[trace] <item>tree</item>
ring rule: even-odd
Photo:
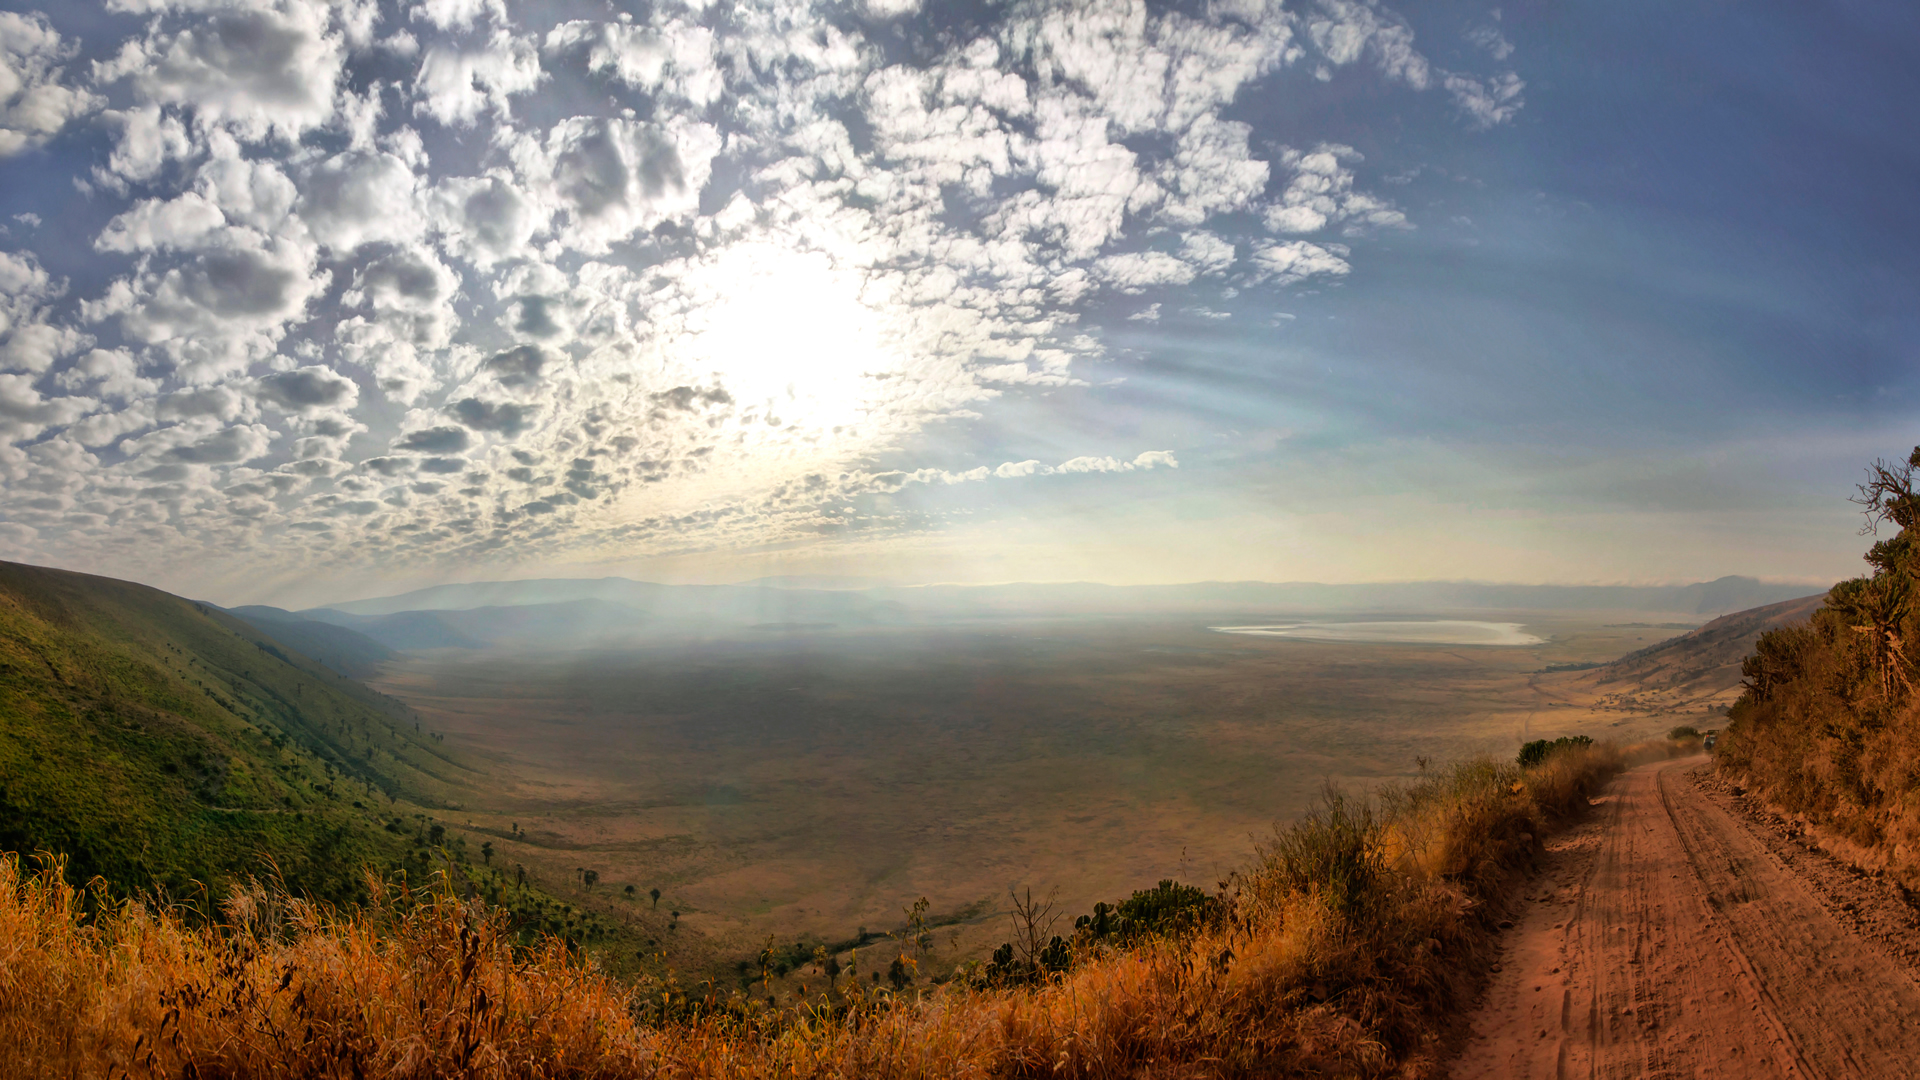
[[[600,876],[598,872],[590,869],[583,871],[583,882],[586,888],[590,889],[596,884]]]
[[[658,903],[661,897],[661,891],[656,887],[650,889],[650,895],[652,903],[652,907],[657,910]]]
[[[489,841],[482,844],[481,851],[485,864],[490,866],[491,857],[493,853],[493,844]]]
[[[636,891],[635,886],[628,884],[622,889],[627,900],[632,901],[635,897]]]
[[[1904,463],[1877,460],[1867,468],[1868,482],[1857,486],[1857,494],[1849,500],[1863,507],[1867,521],[1861,530],[1863,535],[1876,534],[1881,523],[1891,522],[1901,530],[1911,529],[1920,518],[1920,499],[1914,491],[1914,473],[1920,470],[1920,447],[1916,447]],[[1871,552],[1867,560],[1874,562]]]
[[[1875,541],[1864,558],[1875,569],[1871,578],[1842,583],[1829,594],[1829,605],[1845,614],[1850,629],[1864,640],[1868,664],[1876,676],[1882,698],[1891,700],[1899,690],[1911,694],[1915,689],[1908,672],[1913,663],[1904,651],[1915,600],[1916,570],[1920,568],[1920,498],[1914,489],[1915,473],[1920,470],[1920,447],[1916,447],[1904,462],[1877,460],[1867,468],[1868,482],[1859,485],[1851,500],[1863,508],[1866,520],[1861,534],[1877,534],[1882,523],[1892,523],[1898,530],[1895,536]]]

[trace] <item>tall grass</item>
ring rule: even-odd
[[[893,994],[848,978],[820,988],[808,1004],[777,1011],[660,981],[624,986],[558,941],[524,949],[503,914],[442,887],[412,892],[370,876],[366,906],[339,912],[256,886],[234,893],[213,923],[149,902],[108,903],[68,884],[56,863],[24,868],[17,855],[0,856],[0,1074],[92,1077],[1067,1077],[1437,1076],[1442,1035],[1483,972],[1503,897],[1534,856],[1541,836],[1585,807],[1586,797],[1629,760],[1618,748],[1602,746],[1557,753],[1531,769],[1481,760],[1438,772],[1367,802],[1331,792],[1319,811],[1276,831],[1245,869],[1225,881],[1212,917],[1198,926],[1117,949],[1080,935],[1071,968],[1026,987],[950,983],[923,993]]]

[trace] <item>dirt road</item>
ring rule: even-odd
[[[1463,1055],[1450,1071],[1454,1080],[1593,1077],[1880,1078],[1920,1076],[1920,987],[1912,972],[1920,922],[1895,887],[1858,875],[1808,848],[1791,829],[1769,824],[1730,792],[1713,790],[1703,756],[1639,767],[1614,780],[1587,821],[1555,839],[1504,943],[1505,952]]]

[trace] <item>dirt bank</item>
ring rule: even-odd
[[[1505,951],[1464,1052],[1450,1073],[1455,1079],[1563,1077],[1888,1077],[1909,1075],[1920,1058],[1920,991],[1912,967],[1920,940],[1920,920],[1896,887],[1867,878],[1807,848],[1789,824],[1771,819],[1713,780],[1703,757],[1646,765],[1619,776],[1596,802],[1590,820],[1554,839],[1504,941]]]

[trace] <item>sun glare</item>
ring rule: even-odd
[[[753,244],[732,249],[716,262],[703,284],[713,301],[691,317],[686,361],[733,395],[747,421],[799,433],[815,433],[857,423],[872,405],[886,376],[900,367],[898,354],[885,345],[884,318],[860,299],[861,277],[836,268],[825,254],[785,252],[771,245]]]

